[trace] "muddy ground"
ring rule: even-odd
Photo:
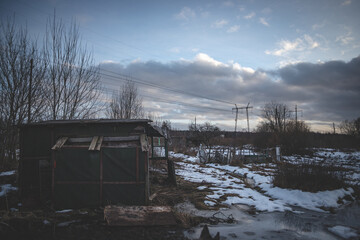
[[[346,224],[360,230],[360,205],[358,201],[349,206],[332,213],[319,213],[298,208],[302,215],[291,212],[258,213],[253,207],[239,205],[226,208],[220,204],[210,208],[203,203],[208,192],[204,190],[200,191],[196,188],[203,184],[192,183],[177,177],[177,186],[171,186],[167,180],[166,168],[160,164],[152,169],[151,176],[151,193],[157,193],[149,205],[160,206],[173,206],[177,225],[173,226],[145,227],[120,227],[108,226],[104,218],[103,208],[91,209],[80,209],[59,213],[47,206],[40,208],[32,209],[21,207],[17,190],[9,193],[6,198],[0,198],[0,240],[7,239],[110,239],[198,239],[205,224],[209,224],[209,230],[213,237],[218,232],[220,232],[220,239],[334,239],[342,239],[327,230],[329,226]],[[16,175],[0,177],[0,184],[11,184],[16,187]]]
[[[21,206],[17,190],[8,193],[6,197],[0,198],[0,239],[189,239],[183,235],[185,230],[197,225],[201,222],[208,222],[207,219],[200,217],[192,217],[186,214],[174,212],[177,224],[176,226],[143,227],[120,227],[108,226],[104,218],[103,208],[91,209],[78,209],[62,213],[57,212],[48,206],[34,209],[25,208]],[[151,193],[157,193],[155,198],[151,201],[150,205],[162,205],[173,206],[179,203],[189,200],[201,209],[204,199],[205,193],[197,193],[196,188],[198,185],[178,179],[178,186],[172,186],[168,184],[166,172],[160,170],[152,172],[151,177],[152,186]],[[16,187],[16,175],[0,177],[0,184],[11,184]]]

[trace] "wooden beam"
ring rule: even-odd
[[[61,148],[65,143],[68,139],[68,137],[63,137],[59,138],[55,145],[52,147],[52,150],[56,150]]]
[[[103,140],[103,136],[100,136],[97,141],[96,145],[95,150],[100,151]]]
[[[137,141],[141,138],[138,136],[128,136],[126,137],[104,137],[104,141],[110,142],[114,142],[129,141]]]
[[[93,137],[88,150],[91,151],[95,150],[95,149],[99,136],[95,136]]]

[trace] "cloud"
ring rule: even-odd
[[[351,0],[345,0],[344,3],[343,1],[341,5],[344,6],[350,5],[352,2]]]
[[[192,19],[190,18],[194,18],[196,15],[195,11],[188,7],[183,7],[179,13],[175,14],[175,18],[181,20],[187,20],[185,21]]]
[[[243,19],[250,19],[254,17],[256,15],[255,12],[252,12],[247,15],[243,17],[245,18]]]
[[[324,22],[326,21],[321,22],[323,23],[317,24],[312,25],[312,29],[315,30],[319,29],[324,27],[326,23]]]
[[[212,27],[219,28],[221,28],[228,24],[228,21],[224,19],[220,19],[222,20],[217,20],[216,22],[212,24]]]
[[[269,23],[264,19],[266,18],[259,18],[259,22],[265,26],[269,26]]]
[[[320,46],[318,42],[314,41],[309,35],[305,34],[300,38],[296,38],[296,39],[292,41],[286,40],[282,40],[276,44],[281,48],[279,48],[271,51],[266,49],[265,53],[269,55],[281,56],[285,56],[292,52],[299,52],[316,48]]]
[[[178,47],[174,47],[168,50],[171,52],[174,53],[180,53],[180,48]]]
[[[347,45],[354,41],[354,37],[352,36],[352,32],[348,27],[347,30],[348,30],[346,34],[338,36],[336,39],[336,42],[340,42],[341,45]]]
[[[222,3],[224,4],[223,5],[227,7],[231,7],[235,5],[234,4],[232,1],[226,1]]]
[[[229,33],[233,33],[237,32],[240,28],[240,26],[238,25],[234,25],[230,27],[227,31]]]
[[[264,14],[268,14],[272,13],[272,9],[270,8],[264,8],[261,12]]]
[[[331,61],[319,63],[312,63],[302,62],[271,70],[252,69],[233,61],[225,63],[214,58],[205,53],[199,53],[191,60],[180,60],[164,63],[153,61],[140,61],[124,65],[117,63],[101,63],[101,69],[117,72],[126,72],[140,80],[167,88],[175,88],[181,91],[233,103],[246,104],[250,101],[254,108],[251,114],[250,128],[255,127],[257,119],[261,116],[261,107],[267,102],[274,100],[285,103],[291,107],[297,104],[303,111],[304,116],[302,120],[317,122],[325,124],[358,117],[360,110],[357,103],[360,102],[360,56],[355,58],[348,62],[338,61]],[[166,119],[175,120],[186,125],[194,116],[201,116],[201,119],[221,123],[221,127],[232,129],[234,116],[231,112],[232,105],[196,97],[192,95],[185,95],[151,87],[147,85],[138,85],[142,95],[147,95],[144,99],[146,110],[159,113]],[[102,80],[106,88],[114,87],[116,83],[120,84],[119,80],[108,78],[102,75]],[[240,120],[245,119],[245,114],[240,114]]]
[[[194,52],[199,52],[200,49],[198,48],[192,48],[191,51]]]

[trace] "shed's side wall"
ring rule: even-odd
[[[51,188],[53,163],[51,162],[52,156],[52,152],[51,148],[56,142],[59,137],[67,136],[72,137],[113,136],[129,136],[144,133],[147,128],[147,123],[142,122],[138,123],[108,123],[104,124],[94,123],[82,123],[39,125],[25,125],[20,128],[20,146],[19,183],[20,191],[23,201],[30,199],[46,201],[50,199],[52,192]],[[116,187],[114,184],[107,187],[104,186],[104,198],[108,198],[112,202],[120,197],[124,199],[131,195],[121,194],[119,196],[119,192],[126,192],[129,188],[136,194],[129,198],[134,200],[134,204],[142,203],[145,198],[143,193],[146,186],[139,184],[126,187],[126,186]],[[73,188],[72,193],[80,199],[83,196],[92,196],[99,195],[99,187],[89,186],[85,187],[80,185],[68,186],[62,185],[57,188]],[[91,153],[87,150],[81,153],[76,151],[69,155],[74,156],[82,155],[90,158]],[[146,163],[140,160],[139,164],[141,165],[144,171],[139,174],[140,178],[145,178],[145,167]],[[66,196],[56,196],[57,199],[62,199],[66,203]],[[146,153],[141,153],[141,160],[146,158]],[[94,203],[99,200],[90,200]],[[58,177],[63,174],[57,174]]]

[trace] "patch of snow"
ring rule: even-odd
[[[52,224],[47,220],[45,219],[43,222],[44,225],[47,225]]]
[[[66,227],[73,223],[76,223],[81,221],[79,220],[74,220],[70,221],[64,222],[57,224],[57,227]]]
[[[0,185],[0,189],[1,189],[0,193],[0,197],[5,196],[5,194],[6,194],[11,191],[16,191],[19,189],[16,187],[14,187],[10,184],[2,184],[4,185]]]
[[[11,171],[1,172],[0,175],[0,177],[4,176],[8,176],[13,175],[15,174],[15,170],[13,170]]]
[[[359,181],[360,179],[360,173],[354,173],[350,176],[349,177],[350,179]]]
[[[196,188],[199,190],[203,190],[207,188],[207,186],[200,186]]]
[[[217,204],[215,202],[206,200],[204,201],[205,205],[210,206],[214,206]]]
[[[71,209],[66,209],[62,210],[56,211],[56,213],[66,213],[74,211]]]
[[[171,157],[177,158],[181,158],[185,161],[190,162],[194,162],[199,163],[199,159],[198,157],[194,157],[190,156],[180,153],[175,153],[171,151],[169,153],[170,158]]]
[[[17,212],[20,211],[16,208],[10,208],[10,211],[13,212]]]
[[[348,239],[353,237],[357,237],[358,235],[357,231],[349,227],[343,226],[337,225],[339,226],[336,226],[328,228],[328,230],[336,235],[345,239]]]
[[[340,198],[342,198],[347,195],[351,195],[354,192],[352,188],[347,189],[349,190],[341,189],[334,190],[328,191],[320,191],[315,193],[309,192],[304,192],[300,190],[294,190],[278,188],[268,184],[264,184],[259,186],[268,193],[267,194],[275,198],[283,201],[290,205],[294,205],[311,210],[322,212],[325,211],[320,207],[327,207],[325,208],[334,207],[339,207],[338,200]]]

